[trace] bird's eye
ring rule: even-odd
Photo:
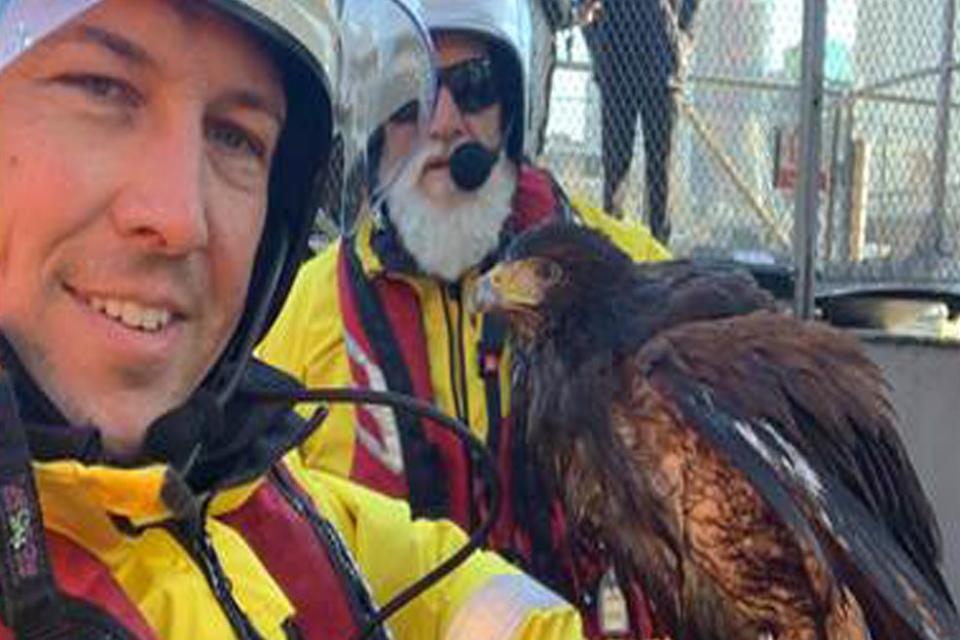
[[[536,276],[542,281],[552,283],[559,281],[562,275],[562,270],[556,263],[548,260],[540,260],[536,267]]]

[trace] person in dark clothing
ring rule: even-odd
[[[692,37],[693,20],[700,0],[605,0],[596,12],[589,6],[581,8],[581,15],[593,14],[595,18],[582,28],[592,59],[593,71],[600,90],[602,114],[603,202],[604,210],[622,212],[625,177],[632,159],[638,114],[643,128],[646,188],[646,219],[655,237],[665,244],[671,232],[669,216],[669,165],[672,148],[672,138],[677,116],[677,94],[683,79],[685,63]]]

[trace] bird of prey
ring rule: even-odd
[[[827,640],[960,638],[957,612],[940,571],[941,541],[935,517],[897,432],[896,420],[882,375],[852,336],[816,322],[803,322],[778,311],[747,275],[680,262],[638,266],[598,232],[574,225],[552,225],[525,233],[509,248],[503,260],[482,277],[473,296],[478,309],[503,313],[510,323],[522,370],[517,383],[527,421],[527,437],[578,535],[594,536],[619,559],[622,570],[645,587],[661,630],[676,640]]]

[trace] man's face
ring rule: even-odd
[[[457,105],[448,86],[441,85],[435,112],[427,130],[428,144],[434,151],[420,169],[415,186],[438,208],[452,208],[471,200],[474,194],[459,190],[453,182],[449,168],[449,158],[453,151],[464,142],[475,141],[492,150],[499,149],[502,140],[501,123],[501,104],[497,102],[478,111],[469,112]],[[459,33],[441,33],[435,36],[436,51],[441,69],[447,69],[470,60],[487,58],[488,50],[484,43],[476,37]],[[396,166],[398,158],[406,157],[411,151],[417,127],[400,121],[386,124],[383,166]]]
[[[414,148],[417,127],[400,121],[386,125],[383,168],[398,166],[398,158],[409,158],[387,192],[386,198],[392,220],[403,244],[424,272],[447,281],[455,281],[476,265],[497,246],[504,221],[510,216],[516,183],[517,166],[502,153],[501,107],[496,87],[484,81],[490,71],[488,52],[482,41],[464,34],[448,33],[435,37],[442,75],[446,77],[439,94],[437,107],[429,126],[427,138]],[[488,149],[500,152],[489,177],[484,184],[474,191],[460,191],[452,180],[449,164],[450,156],[460,145],[471,141],[479,142]],[[459,106],[449,85],[454,85],[459,96]]]
[[[172,0],[107,0],[36,46],[0,74],[0,326],[35,379],[72,422],[96,424],[112,452],[126,456],[137,451],[146,428],[155,418],[186,400],[201,382],[231,336],[243,308],[253,260],[264,223],[270,162],[284,118],[285,99],[277,71],[249,36],[201,3]]]

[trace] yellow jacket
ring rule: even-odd
[[[170,482],[169,469],[160,465],[135,469],[91,466],[68,460],[33,463],[54,571],[61,589],[121,618],[138,638],[156,637],[168,640],[223,639],[238,637],[189,543],[190,536],[177,536],[163,492]],[[399,612],[388,624],[398,639],[453,638],[580,638],[579,621],[572,608],[491,553],[477,553],[464,565]],[[305,584],[307,599],[321,610],[333,593],[311,584],[310,562],[303,546],[295,544],[296,536],[275,536],[270,526],[282,526],[276,501],[264,500],[270,475],[264,475],[209,496],[202,529],[214,553],[228,591],[260,636],[272,640],[295,638],[322,640],[320,635],[308,632],[310,621],[291,636],[290,623],[299,619],[295,600],[258,550],[255,531],[263,525],[276,560],[290,562],[286,577]],[[344,480],[306,468],[296,451],[276,464],[320,513],[335,527],[362,572],[376,602],[382,604],[455,551],[465,540],[461,531],[448,522],[411,522],[406,506]],[[0,638],[10,637],[1,627]]]

